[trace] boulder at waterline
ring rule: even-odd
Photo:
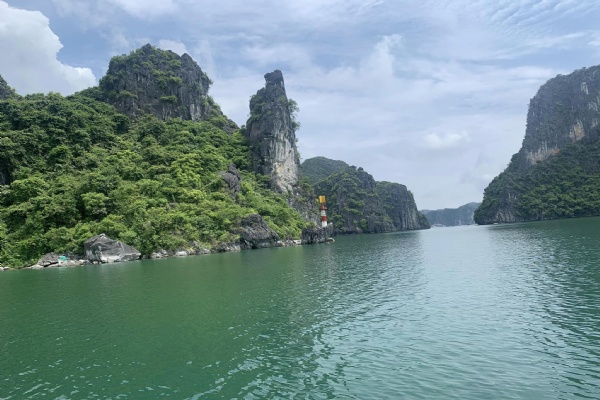
[[[111,239],[103,233],[87,240],[84,244],[85,255],[88,261],[93,262],[99,262],[103,263],[118,262],[137,260],[141,257],[141,253],[134,248],[124,243]]]
[[[267,225],[262,216],[258,214],[252,214],[241,221],[241,226],[239,230],[240,238],[240,246],[242,250],[247,249],[253,249],[271,247],[275,247],[279,245],[279,235]]]

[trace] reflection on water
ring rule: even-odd
[[[340,237],[335,244],[261,250],[237,253],[78,268],[13,272],[0,275],[0,398],[143,398],[169,396],[176,398],[275,398],[560,399],[600,397],[600,252],[600,218],[524,224],[449,228],[392,234]]]

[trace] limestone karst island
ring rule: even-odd
[[[296,144],[296,103],[287,97],[282,71],[276,70],[265,75],[265,86],[252,95],[249,106],[250,116],[245,126],[239,127],[227,117],[209,94],[211,80],[188,54],[182,56],[146,44],[130,54],[113,57],[99,85],[66,97],[55,93],[20,96],[0,77],[0,258],[3,268],[40,268],[55,266],[231,251],[306,243],[322,243],[335,234],[389,232],[430,228],[427,220],[418,210],[411,192],[402,184],[376,181],[362,168],[321,158],[306,160],[302,166]],[[322,228],[318,195],[327,197],[328,227]]]
[[[180,55],[147,44],[128,55],[114,56],[99,85],[66,97],[55,93],[20,96],[0,76],[0,247],[1,268],[40,267],[173,256],[323,242],[335,234],[378,233],[422,229],[437,226],[502,223],[600,215],[600,167],[598,163],[600,67],[585,68],[547,81],[531,101],[522,149],[512,157],[506,170],[489,184],[482,203],[470,203],[457,209],[419,211],[411,192],[401,183],[376,182],[368,172],[341,161],[317,157],[300,162],[296,139],[298,105],[286,95],[283,73],[278,70],[265,74],[265,86],[250,97],[248,122],[240,127],[227,117],[209,94],[211,80],[188,54]],[[323,230],[317,197],[326,196],[328,227]],[[105,256],[90,246],[101,238]]]
[[[512,157],[506,170],[494,179],[485,190],[483,201],[475,213],[475,221],[479,224],[518,222],[600,215],[600,165],[599,161],[600,147],[600,66],[580,69],[568,75],[560,75],[546,82],[531,100],[527,117],[527,126],[521,149]]]

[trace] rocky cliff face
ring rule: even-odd
[[[330,241],[334,231],[333,224],[329,224],[325,227],[319,227],[315,226],[306,228],[302,231],[301,242],[304,245],[325,243]]]
[[[116,56],[111,59],[107,73],[99,82],[100,99],[112,104],[120,112],[134,118],[147,114],[151,114],[162,120],[173,118],[180,118],[184,120],[206,120],[212,117],[223,117],[221,110],[208,94],[211,81],[193,59],[187,53],[179,57],[175,52],[162,50],[148,44],[127,55]],[[226,125],[236,126],[232,121],[226,119]]]
[[[584,68],[567,75],[559,75],[545,83],[530,102],[527,120],[527,127],[522,147],[513,162],[515,166],[524,169],[557,154],[567,145],[581,141],[586,142],[598,140],[599,136],[597,128],[600,122],[600,66],[589,68]]]
[[[340,172],[350,167],[346,162],[339,160],[332,160],[321,156],[303,160],[299,167],[299,173],[302,178],[306,178],[310,184],[314,185],[335,173]]]
[[[250,111],[251,115],[247,122],[245,133],[251,149],[255,171],[271,178],[273,188],[284,194],[291,192],[298,182],[298,172],[299,158],[296,145],[295,126],[291,113],[291,104],[286,94],[283,76],[279,69],[265,75],[266,85],[251,98],[250,105]]]
[[[241,227],[239,228],[240,242],[240,247],[242,250],[272,247],[276,246],[277,242],[279,241],[279,237],[275,231],[269,227],[261,215],[253,214],[241,220]]]
[[[251,150],[253,167],[254,171],[268,177],[272,188],[286,197],[290,206],[300,213],[306,221],[318,223],[319,219],[316,196],[310,185],[299,183],[299,154],[297,149],[295,132],[298,126],[293,115],[297,107],[295,103],[287,97],[282,72],[277,70],[265,75],[266,86],[260,89],[250,100],[250,117],[247,122],[244,132]]]
[[[550,80],[541,87],[530,103],[527,119],[527,128],[521,149],[513,156],[507,169],[492,181],[485,191],[483,201],[473,217],[478,224],[499,223],[589,215],[595,215],[595,211],[589,208],[585,193],[581,193],[572,183],[585,174],[590,177],[581,184],[588,185],[595,180],[599,170],[593,161],[599,154],[590,154],[592,147],[600,137],[600,66],[578,70],[568,75],[560,75]],[[585,192],[595,192],[596,188],[590,186]]]
[[[141,258],[141,253],[134,248],[122,242],[111,239],[103,233],[93,237],[84,242],[84,246],[85,256],[89,262],[107,263],[129,261],[137,260]]]
[[[424,229],[429,228],[428,222],[417,210],[412,194],[402,185],[385,182],[376,182],[373,177],[361,168],[350,167],[343,171],[332,175],[317,184],[314,188],[318,194],[327,196],[328,218],[334,225],[334,233],[339,234],[366,233],[379,233],[415,229]]]
[[[437,210],[422,210],[420,211],[427,219],[431,225],[455,226],[464,225],[470,225],[475,223],[473,217],[474,211],[478,208],[481,203],[472,202],[453,209],[448,208]]]
[[[431,227],[426,218],[418,211],[414,198],[412,194],[405,185],[383,181],[376,183],[376,192],[382,200],[384,205],[384,209],[391,220],[395,230],[407,230],[426,229]]]
[[[4,80],[2,76],[0,76],[0,100],[4,100],[12,98],[16,98],[19,97],[18,95],[13,88],[9,86],[7,82]]]

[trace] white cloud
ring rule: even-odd
[[[76,15],[79,17],[84,18],[89,20],[94,13],[93,11],[94,3],[89,1],[86,2],[74,0],[51,0],[58,12],[62,16]]]
[[[8,6],[5,2],[0,1],[0,55],[0,74],[21,94],[53,91],[68,94],[92,86],[97,82],[90,68],[74,67],[60,62],[57,58],[58,53],[63,46],[58,38],[49,27],[49,19],[39,12],[22,10]]]
[[[263,44],[257,45],[253,45],[244,49],[243,54],[245,58],[252,61],[255,65],[262,66],[274,65],[289,66],[296,68],[310,67],[312,63],[310,56],[305,48],[300,45],[285,43],[274,45]]]
[[[465,131],[460,133],[444,133],[446,134],[431,133],[425,136],[422,146],[427,149],[438,150],[453,148],[455,148],[463,144],[469,140],[469,136]]]
[[[185,53],[189,53],[185,44],[184,45],[181,41],[177,41],[165,39],[162,39],[158,41],[158,47],[164,50],[170,50],[181,56]]]
[[[212,47],[210,41],[206,39],[204,39],[197,43],[193,50],[191,54],[190,54],[199,65],[204,72],[208,74],[209,78],[214,79],[217,77],[217,72],[212,52]]]
[[[533,96],[540,84],[560,71],[532,66],[503,68],[488,64],[462,63],[421,58],[410,52],[409,43],[398,35],[388,35],[380,38],[366,54],[353,65],[334,65],[327,69],[310,60],[300,67],[283,69],[288,95],[296,100],[300,107],[299,118],[303,127],[298,133],[300,151],[304,158],[322,155],[363,167],[377,179],[399,182],[407,185],[415,195],[419,206],[433,208],[455,206],[479,200],[487,183],[480,177],[496,175],[505,167],[512,154],[517,151],[524,133],[528,98]],[[228,115],[243,124],[248,112],[247,98],[265,84],[261,74],[244,71],[245,78],[217,80],[213,94]],[[440,193],[446,193],[445,198],[440,200]]]
[[[178,9],[176,1],[172,0],[107,0],[111,3],[121,8],[130,14],[138,18],[147,19],[151,19],[161,17],[167,14],[175,13]]]
[[[101,28],[108,26],[113,26],[119,21],[118,11],[121,10],[133,17],[149,21],[159,19],[167,15],[175,13],[179,11],[178,0],[67,0],[50,0],[56,9],[61,16],[75,16],[78,23],[82,24],[86,29],[90,27]]]

